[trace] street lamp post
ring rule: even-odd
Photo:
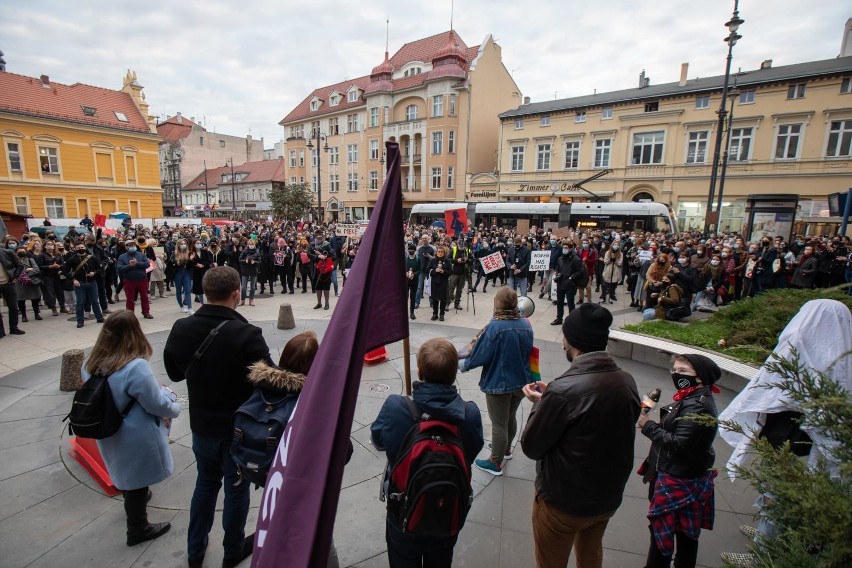
[[[727,117],[727,125],[725,133],[725,149],[722,157],[721,170],[719,178],[719,187],[717,205],[718,216],[716,225],[717,233],[721,223],[721,215],[722,211],[724,190],[727,168],[730,156],[729,157],[734,106],[736,99],[740,94],[736,86],[736,78],[734,85],[729,94],[731,101],[731,107]]]
[[[233,159],[231,156],[226,162],[226,166],[229,162],[230,165],[231,175],[230,182],[231,180],[232,207],[232,219],[236,220],[237,217],[236,212],[235,189],[235,183],[234,170]]]
[[[737,32],[738,28],[744,21],[739,17],[738,8],[739,0],[735,0],[734,12],[732,18],[725,24],[730,33],[724,40],[728,45],[728,51],[720,105],[718,112],[717,134],[714,143],[714,153],[705,219],[705,234],[709,234],[709,229],[712,224],[718,231],[718,222],[721,211],[716,212],[717,217],[714,223],[712,214],[718,171],[719,167],[722,138],[724,133],[727,102],[733,47],[741,37]]]
[[[314,147],[310,140],[314,139],[317,141],[316,148],[317,182],[318,210],[319,223],[322,224],[324,220],[321,183],[320,145],[320,141],[324,142],[323,150],[328,153],[329,147],[327,143],[327,136],[321,133],[319,129],[312,129],[311,136],[308,140],[306,147],[313,155]]]

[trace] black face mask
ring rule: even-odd
[[[698,376],[690,376],[678,373],[673,373],[671,375],[674,387],[679,390],[682,389],[693,387],[698,385]]]

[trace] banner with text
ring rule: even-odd
[[[502,256],[499,252],[495,252],[480,259],[482,265],[485,273],[488,274],[497,270],[504,268],[505,266]]]
[[[336,224],[335,235],[350,238],[358,238],[361,236],[360,232],[360,226],[357,224]]]
[[[549,269],[550,251],[531,251],[531,259],[529,271],[536,271],[547,270]]]

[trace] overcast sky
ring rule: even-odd
[[[192,115],[216,132],[264,137],[267,148],[284,135],[278,122],[314,88],[366,74],[384,58],[386,17],[390,20],[389,45],[391,54],[408,42],[450,29],[450,0],[345,0],[149,1],[140,3],[110,0],[0,0],[3,19],[0,41],[8,71],[30,76],[49,75],[52,80],[68,84],[78,82],[118,89],[128,67],[136,71],[154,115]],[[678,81],[681,62],[690,62],[689,78],[723,75],[726,46],[723,41],[734,0],[691,2],[680,0],[455,0],[454,28],[468,45],[478,45],[490,33],[502,48],[503,61],[524,94],[538,101],[634,87],[643,68],[654,83]],[[742,0],[740,8],[742,40],[735,46],[733,68],[753,69],[770,57],[778,65],[833,58],[839,53],[844,23],[852,14],[849,0]]]

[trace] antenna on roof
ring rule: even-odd
[[[386,53],[388,52],[389,46],[389,19],[386,19]]]
[[[453,25],[454,5],[454,0],[451,0],[451,11],[450,26],[450,30],[453,30]]]

